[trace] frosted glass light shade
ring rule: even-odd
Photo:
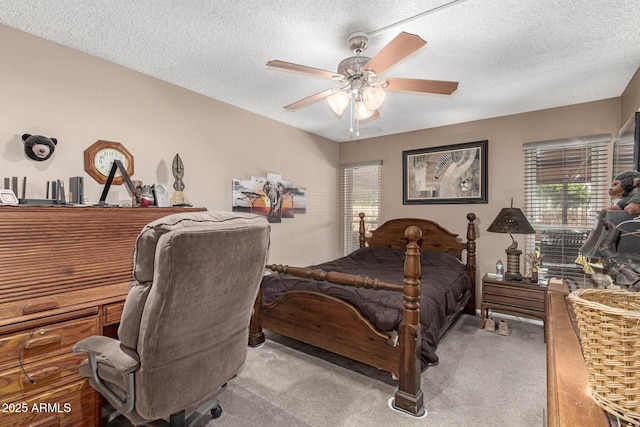
[[[355,104],[354,118],[357,120],[364,120],[370,117],[374,114],[374,111],[370,110],[366,107],[365,103],[361,101],[357,101]]]
[[[327,97],[327,101],[331,109],[338,115],[342,115],[349,103],[350,98],[349,94],[343,91],[339,91]]]
[[[362,99],[364,103],[368,110],[372,111],[376,110],[381,107],[384,101],[385,97],[385,93],[384,89],[378,86],[366,86],[362,91]]]

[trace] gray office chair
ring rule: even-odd
[[[208,403],[221,387],[237,374],[245,362],[247,347],[249,322],[266,260],[270,238],[270,228],[265,218],[251,214],[216,212],[189,212],[171,215],[152,222],[143,228],[136,242],[133,272],[134,282],[126,299],[118,333],[118,340],[103,336],[92,336],[77,343],[72,351],[88,353],[88,359],[80,367],[81,375],[88,378],[91,385],[135,425],[169,418],[171,425],[193,425],[210,411],[215,419],[222,411],[216,401]],[[185,411],[200,406],[197,411],[185,420]]]

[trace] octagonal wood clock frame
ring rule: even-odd
[[[114,160],[120,160],[125,168],[128,175],[131,176],[134,174],[134,157],[121,143],[117,142],[102,140],[98,140],[84,151],[84,168],[86,172],[100,184],[105,184]],[[119,170],[113,180],[112,184],[120,186],[123,182],[123,178]]]

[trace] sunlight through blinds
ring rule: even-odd
[[[380,226],[381,210],[381,185],[382,161],[342,165],[342,212],[343,222],[342,226],[343,246],[343,255],[348,254],[359,248],[359,213],[364,211],[367,230],[372,230]]]
[[[537,249],[543,254],[541,277],[552,277],[568,279],[574,281],[576,286],[590,286],[590,282],[581,265],[575,263],[580,248],[594,224],[597,212],[609,205],[608,189],[611,178],[607,175],[607,143],[611,141],[611,134],[529,143],[523,145],[525,165],[525,214],[536,231],[534,235],[527,236],[524,253],[527,254]]]

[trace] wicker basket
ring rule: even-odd
[[[588,369],[590,390],[593,398],[604,410],[634,424],[640,424],[640,293],[616,290],[581,289],[570,294],[568,298],[573,304],[581,339],[583,355]]]

